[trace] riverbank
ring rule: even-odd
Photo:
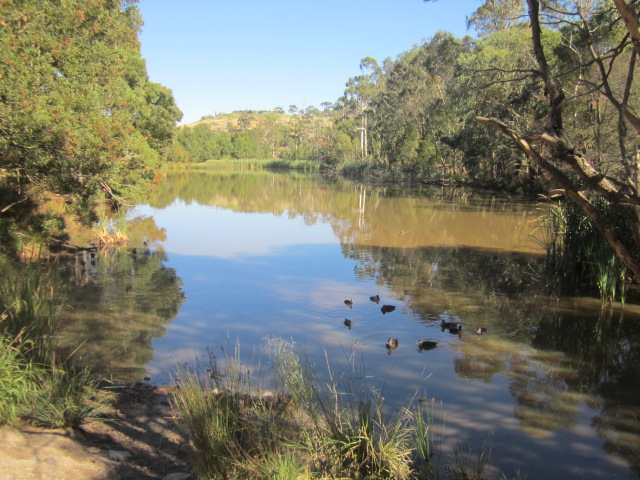
[[[106,418],[87,422],[77,429],[39,429],[27,426],[17,427],[3,427],[0,432],[0,478],[16,480],[76,478],[80,479],[139,480],[163,479],[168,480],[185,480],[193,477],[188,460],[189,443],[177,424],[170,407],[170,389],[138,383],[119,387]]]

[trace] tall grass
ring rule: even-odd
[[[104,211],[98,215],[98,222],[95,228],[96,232],[95,236],[92,240],[100,245],[121,245],[129,242],[129,237],[127,233],[128,225],[125,214],[121,212],[114,216],[111,216]]]
[[[547,272],[552,286],[597,290],[603,306],[618,299],[624,304],[626,293],[626,281],[629,276],[627,269],[607,243],[603,235],[593,222],[574,203],[567,200],[561,200],[538,219],[541,236],[540,241],[547,252]],[[592,201],[615,225],[628,244],[632,244],[632,233],[626,221],[608,207],[607,203],[595,196]]]
[[[221,159],[211,160],[201,163],[195,163],[184,166],[191,169],[272,169],[279,169],[296,170],[308,172],[316,172],[320,170],[322,166],[319,162],[311,160],[296,160],[272,159]]]
[[[18,410],[21,405],[25,405],[31,397],[34,390],[33,371],[30,367],[30,363],[21,352],[19,338],[12,339],[8,337],[4,337],[0,339],[0,424],[11,423],[18,417]]]
[[[56,327],[58,310],[61,304],[61,289],[57,280],[50,270],[46,268],[39,262],[21,266],[19,271],[5,271],[0,282],[0,333],[6,338],[14,338],[14,344],[21,344],[21,349],[28,349],[29,356],[38,363],[49,363],[54,361],[55,354],[54,345],[54,334]]]
[[[276,392],[247,394],[251,389],[237,383],[231,370],[222,372],[215,363],[207,369],[178,369],[177,376],[179,387],[174,397],[174,406],[189,434],[194,451],[193,465],[199,477],[216,479],[237,478],[392,478],[397,479],[429,478],[432,441],[427,415],[422,411],[422,405],[402,410],[391,419],[386,418],[382,394],[369,386],[362,364],[350,359],[347,372],[337,374],[329,367],[328,381],[320,382],[310,364],[295,351],[294,343],[278,338],[267,339],[265,347],[271,358]],[[225,365],[240,365],[235,358]]]
[[[0,423],[14,422],[17,417],[46,427],[79,426],[86,418],[100,415],[109,398],[98,390],[99,381],[86,369],[74,366],[72,356],[61,360],[56,357],[55,335],[59,311],[62,304],[62,286],[50,269],[43,264],[35,263],[4,270],[0,285]]]
[[[110,392],[100,388],[101,381],[88,369],[67,364],[50,369],[42,369],[34,371],[35,379],[35,389],[33,397],[23,405],[22,418],[38,426],[49,428],[78,427],[88,419],[100,419],[106,411],[112,396]]]
[[[266,168],[273,169],[286,169],[302,171],[307,172],[317,172],[322,169],[322,165],[320,162],[311,160],[289,160],[275,159],[266,163]]]

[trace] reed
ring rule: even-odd
[[[581,209],[568,200],[561,200],[543,213],[538,219],[538,226],[536,230],[540,235],[538,240],[545,249],[547,256],[547,275],[552,288],[565,287],[597,290],[604,307],[617,299],[624,304],[626,294],[626,282],[629,277],[628,271],[610,247],[597,227],[584,213]],[[613,221],[630,246],[633,242],[633,235],[625,220],[607,206],[605,202],[594,196],[591,202]]]

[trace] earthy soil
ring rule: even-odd
[[[119,480],[131,479],[142,480],[154,479],[191,478],[195,479],[195,475],[187,476],[191,471],[188,461],[189,455],[189,444],[172,415],[170,404],[169,390],[140,383],[123,387],[114,399],[113,410],[105,420],[86,422],[81,428],[72,430],[46,430],[31,428],[0,428],[0,480],[67,479],[88,480],[108,479]],[[180,473],[185,475],[169,475]]]

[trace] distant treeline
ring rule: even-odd
[[[361,61],[361,75],[349,79],[343,96],[324,110],[290,108],[285,121],[275,121],[272,113],[240,112],[227,125],[202,123],[180,129],[171,160],[195,162],[223,158],[268,158],[312,160],[324,166],[337,166],[355,162],[400,169],[423,179],[445,179],[499,186],[533,185],[541,178],[538,168],[529,162],[509,141],[475,119],[477,115],[497,118],[522,131],[539,130],[548,102],[544,86],[535,72],[537,68],[531,52],[531,31],[526,23],[506,20],[493,26],[483,19],[480,10],[473,19],[482,35],[479,39],[457,38],[450,33],[439,32],[427,41],[380,63],[368,56]],[[552,68],[563,75],[565,91],[573,93],[567,101],[564,129],[574,140],[574,147],[590,151],[596,159],[619,154],[617,136],[608,134],[617,130],[618,114],[603,107],[600,94],[592,87],[593,67],[577,67],[588,55],[586,43],[570,42],[571,28],[544,30],[543,40]]]

